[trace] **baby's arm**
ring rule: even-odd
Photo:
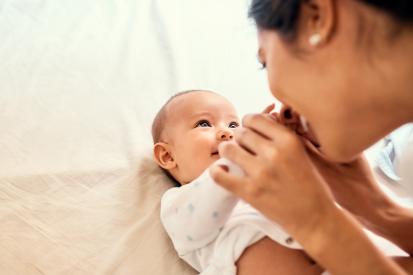
[[[213,182],[209,175],[209,171],[207,169],[201,176],[192,182],[178,188],[173,188],[167,191],[162,198],[161,205],[161,220],[177,251],[181,255],[185,254],[205,246],[216,238],[221,228],[227,220],[238,200],[239,199]]]

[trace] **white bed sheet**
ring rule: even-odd
[[[265,75],[258,70],[254,27],[246,18],[246,1],[234,0],[210,0],[206,1],[180,0],[4,0],[0,2],[0,210],[0,269],[3,274],[194,274],[193,270],[178,259],[159,222],[159,198],[168,185],[149,160],[151,147],[150,126],[154,114],[169,96],[180,90],[198,88],[215,90],[229,97],[242,113],[260,109],[271,100],[265,81]]]

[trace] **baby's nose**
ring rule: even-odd
[[[220,130],[222,131],[218,131],[217,135],[217,139],[220,140],[228,141],[229,140],[233,139],[233,135],[232,131],[226,130]]]

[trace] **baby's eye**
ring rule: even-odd
[[[209,121],[205,120],[201,120],[196,123],[195,128],[198,127],[211,127],[211,125]]]
[[[229,128],[235,128],[239,127],[239,123],[237,122],[232,122],[229,124]]]

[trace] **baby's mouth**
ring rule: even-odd
[[[217,151],[215,151],[211,153],[211,156],[219,156],[219,152]]]

